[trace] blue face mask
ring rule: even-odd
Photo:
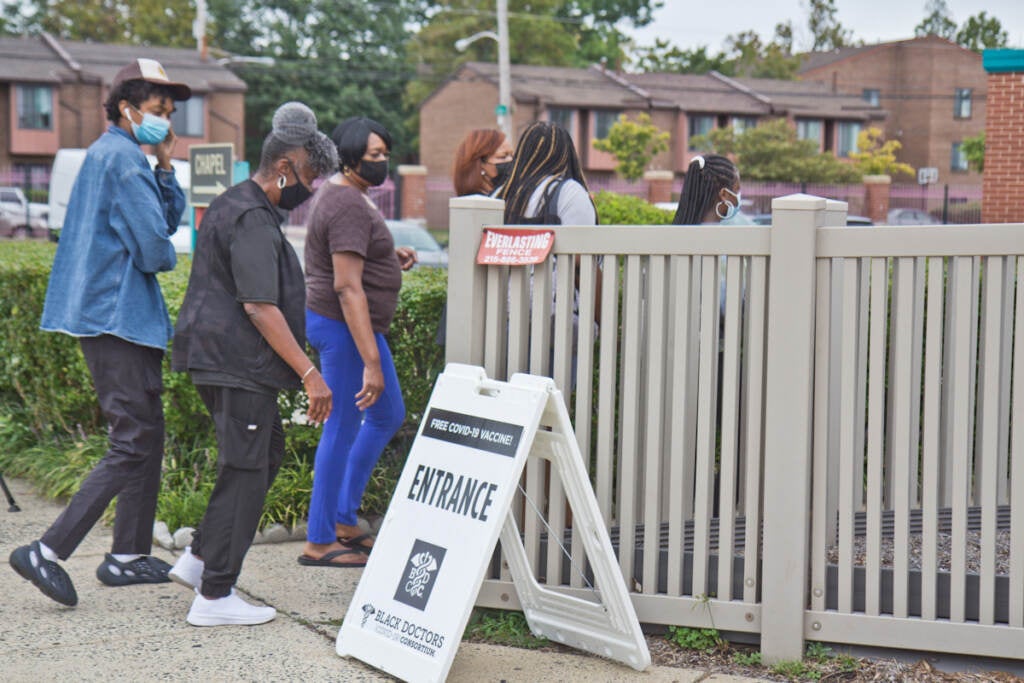
[[[137,109],[143,116],[143,120],[141,124],[137,124],[128,114],[128,108],[126,108],[123,113],[130,123],[133,135],[140,144],[157,144],[163,141],[166,137],[170,128],[170,120],[149,113],[144,113]]]
[[[727,221],[733,218],[739,210],[741,199],[741,193],[737,193],[728,188],[722,188],[735,198],[735,204],[723,200],[718,202],[715,207],[715,214],[723,221]],[[727,208],[723,214],[718,208],[724,204]]]

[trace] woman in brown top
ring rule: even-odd
[[[387,178],[391,136],[382,125],[364,116],[343,121],[331,134],[339,152],[340,170],[318,189],[308,223],[305,256],[307,296],[306,324],[308,341],[319,352],[322,374],[336,398],[335,409],[327,421],[316,453],[306,546],[298,561],[306,566],[363,566],[374,542],[369,535],[360,533],[356,513],[371,472],[384,448],[404,420],[405,409],[391,353],[385,338],[393,316],[404,271],[417,262],[414,250],[396,247],[385,221],[367,194],[368,187],[380,185]]]
[[[456,150],[453,171],[453,183],[457,197],[476,194],[489,195],[504,183],[512,167],[513,148],[511,143],[501,131],[490,129],[476,129],[468,133]]]

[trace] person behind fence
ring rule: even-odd
[[[71,195],[47,290],[41,324],[42,330],[62,332],[78,338],[108,430],[109,449],[83,482],[66,508],[40,539],[12,551],[10,565],[52,600],[72,607],[79,600],[71,578],[56,560],[67,560],[113,500],[117,496],[112,547],[95,572],[98,579],[109,586],[166,582],[170,565],[150,555],[164,444],[162,359],[172,328],[155,273],[174,269],[177,257],[169,237],[175,232],[185,206],[185,196],[174,175],[170,160],[176,139],[169,120],[177,102],[191,98],[189,86],[171,81],[158,61],[140,57],[117,72],[104,106],[109,128],[89,147]],[[158,163],[151,169],[141,145],[151,145]]]
[[[739,211],[741,198],[740,189],[740,174],[734,163],[724,156],[711,154],[694,157],[688,168],[673,223],[679,225],[713,224],[732,220]]]
[[[385,447],[404,421],[405,408],[392,355],[385,337],[396,309],[403,271],[416,264],[415,252],[407,247],[397,248],[381,213],[368,196],[367,188],[381,184],[387,177],[392,138],[382,124],[362,116],[342,121],[332,133],[341,166],[318,190],[308,223],[305,256],[307,296],[306,324],[309,341],[319,354],[324,376],[335,397],[335,409],[327,421],[316,452],[306,544],[297,562],[306,566],[362,567],[375,541],[358,527],[357,512],[371,473]]]
[[[336,151],[329,138],[318,130],[314,113],[303,103],[289,102],[276,109],[271,133],[264,140],[259,167],[254,177],[227,190],[212,202],[201,221],[192,270],[173,339],[172,370],[188,372],[213,420],[218,444],[217,477],[204,517],[170,574],[175,581],[195,589],[196,595],[186,618],[189,625],[204,626],[263,623],[276,617],[275,608],[253,605],[238,597],[234,588],[260,519],[265,497],[284,457],[285,443],[277,400],[280,390],[304,388],[309,400],[308,419],[315,424],[326,420],[332,409],[332,393],[304,349],[305,286],[299,258],[282,232],[277,208],[291,210],[310,197],[312,182],[337,166]]]
[[[522,135],[517,145],[508,181],[495,193],[496,197],[505,200],[504,224],[577,225],[597,225],[597,210],[591,198],[573,142],[568,132],[560,126],[542,121],[531,124]]]
[[[513,149],[511,143],[501,131],[490,129],[476,129],[469,132],[456,149],[453,170],[453,182],[456,196],[489,195],[504,184],[512,167]]]

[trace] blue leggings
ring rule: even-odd
[[[364,364],[346,323],[325,317],[306,309],[307,338],[319,354],[322,374],[333,395],[333,409],[326,423],[316,452],[307,537],[309,542],[317,544],[333,543],[336,537],[335,523],[354,526],[357,522],[356,512],[372,471],[386,445],[404,421],[405,409],[392,355],[383,334],[375,333],[385,384],[383,392],[377,402],[363,412],[357,410],[355,396],[362,388]]]

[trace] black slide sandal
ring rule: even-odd
[[[373,546],[363,545],[363,541],[368,540],[374,540],[374,537],[370,533],[366,533],[350,538],[336,537],[339,543],[347,548],[369,555],[371,552]]]
[[[299,564],[306,566],[319,566],[345,568],[354,568],[365,567],[366,562],[334,562],[333,559],[347,555],[357,555],[362,556],[363,554],[356,550],[348,549],[342,549],[329,552],[325,554],[320,558],[313,558],[303,554],[298,557]]]

